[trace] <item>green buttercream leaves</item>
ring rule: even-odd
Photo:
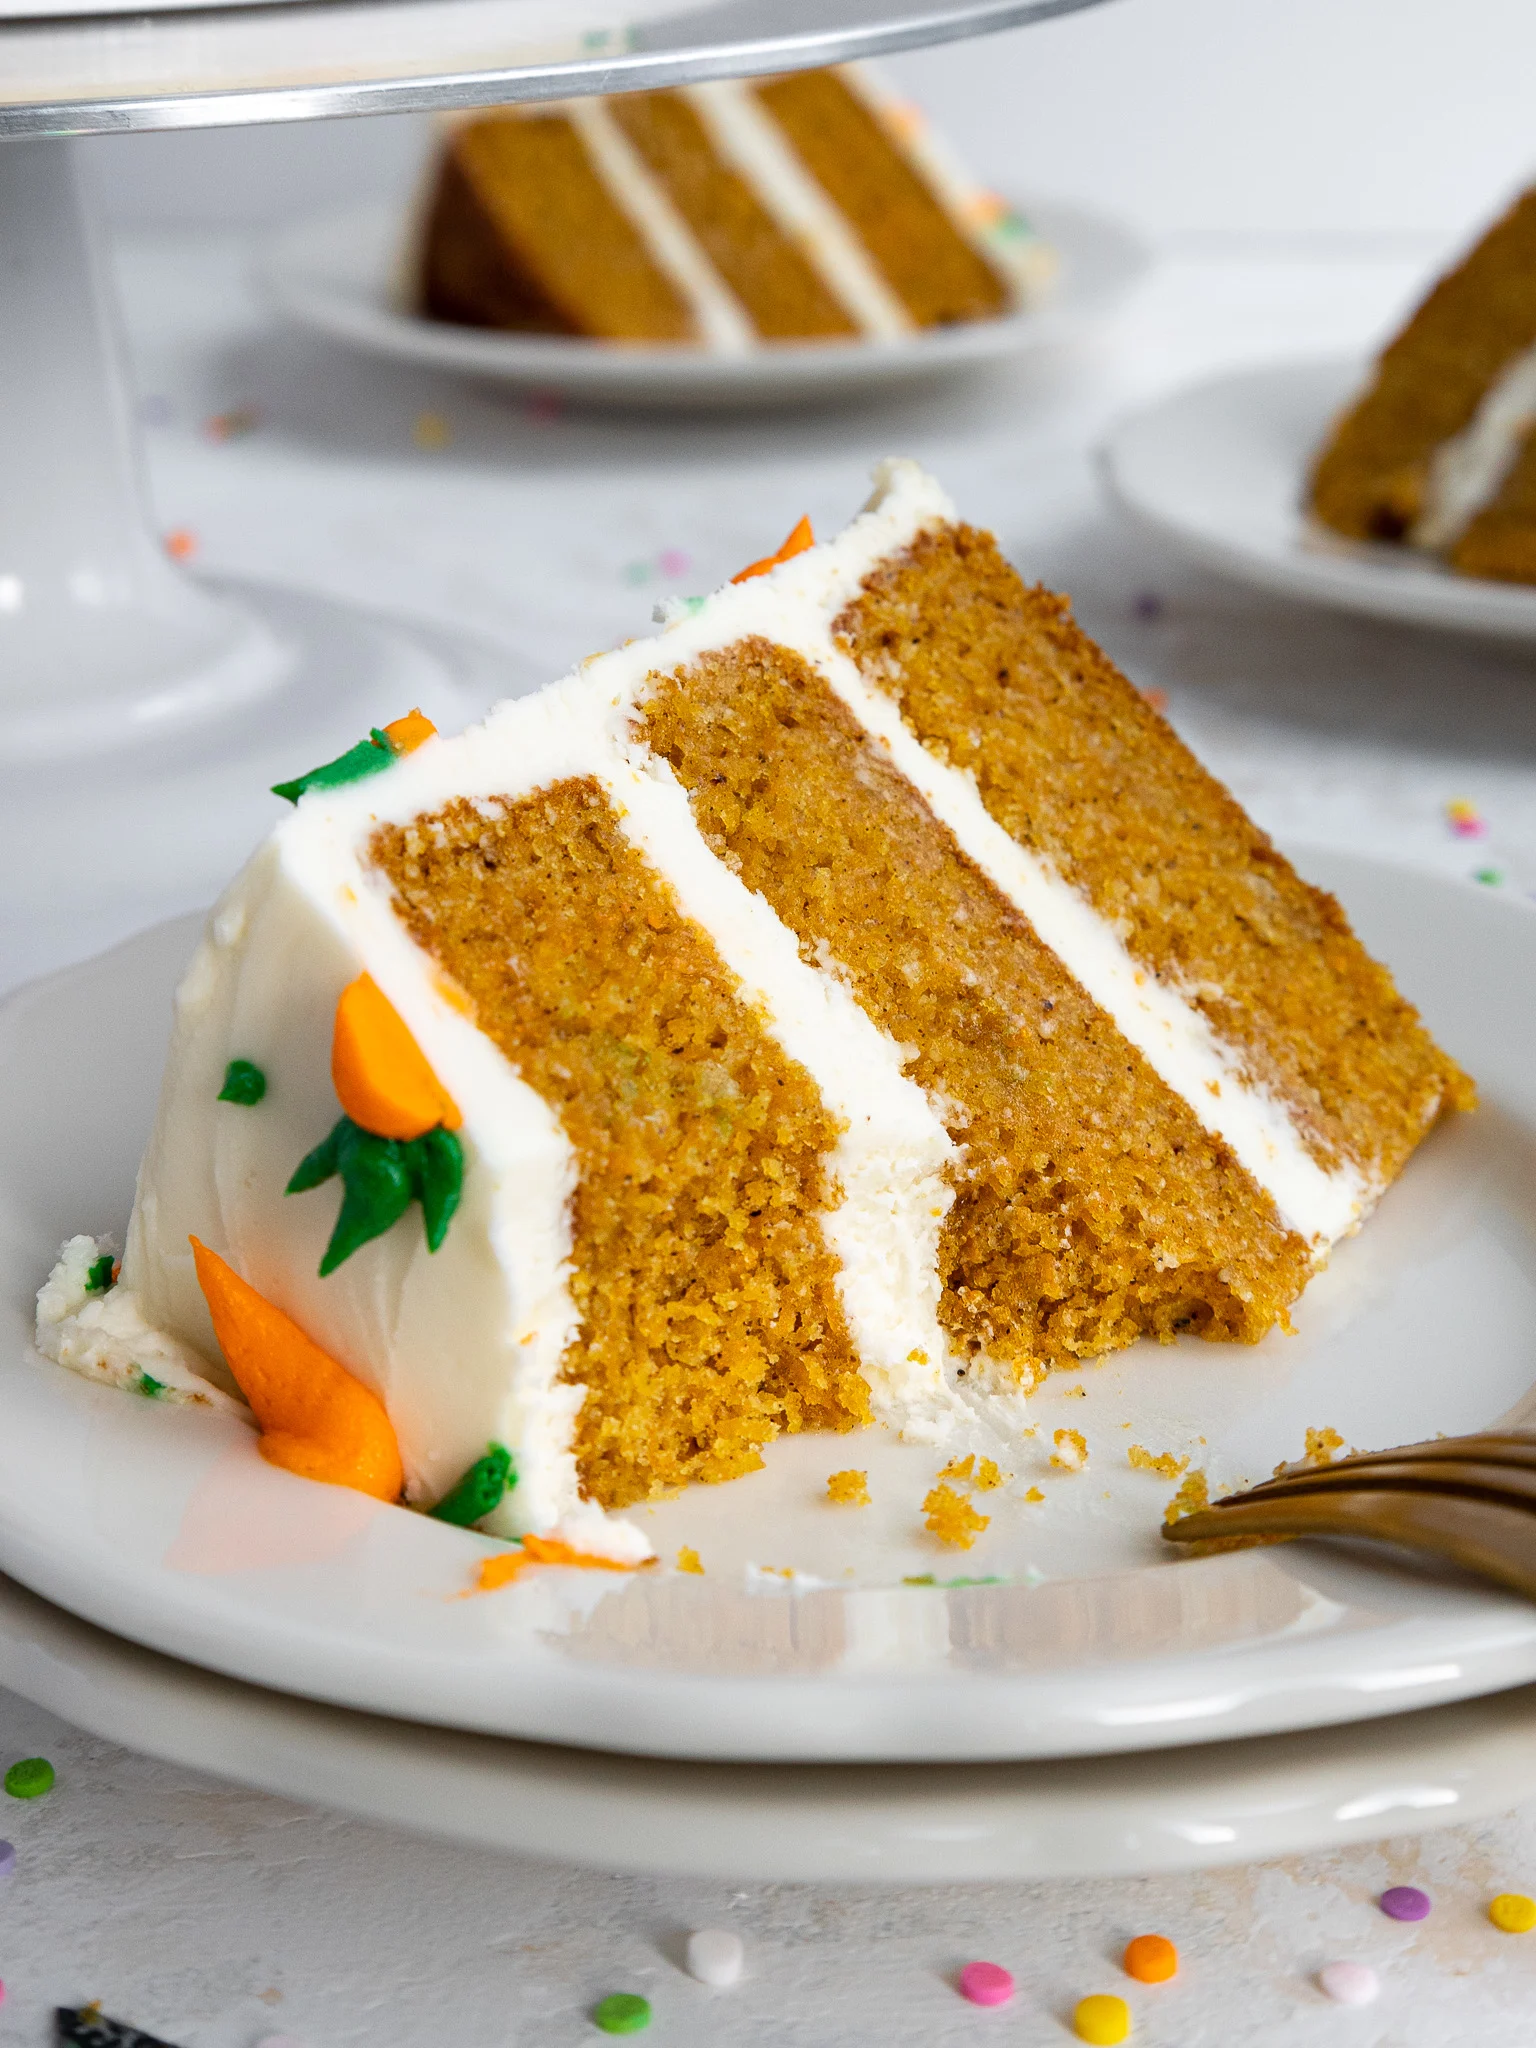
[[[414,1200],[420,1201],[429,1252],[439,1250],[462,1193],[463,1151],[457,1136],[440,1126],[408,1142],[368,1133],[344,1115],[326,1138],[301,1161],[284,1192],[303,1193],[339,1174],[345,1190],[337,1222],[319,1268],[321,1278],[330,1274],[365,1243],[391,1229]]]
[[[88,1269],[85,1282],[86,1292],[104,1292],[111,1288],[113,1281],[114,1258],[109,1252],[97,1258]]]
[[[223,1084],[216,1099],[242,1106],[255,1106],[264,1098],[267,1084],[264,1072],[251,1061],[237,1058],[228,1062]]]
[[[372,729],[368,739],[360,742],[335,759],[289,781],[272,786],[273,793],[294,804],[309,790],[342,786],[381,772],[394,763],[396,753],[387,736],[378,729]]]
[[[492,1442],[485,1453],[428,1513],[433,1517],[458,1527],[469,1527],[493,1511],[516,1483],[511,1453],[505,1446]]]

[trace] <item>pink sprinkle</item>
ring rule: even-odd
[[[1380,1983],[1375,1971],[1368,1965],[1350,1960],[1339,1960],[1327,1964],[1320,1970],[1318,1979],[1320,1987],[1329,1998],[1338,2003],[1357,2007],[1372,2003],[1379,1995]]]
[[[983,1961],[974,1961],[963,1967],[958,1979],[958,1988],[962,1996],[970,2002],[982,2006],[999,2006],[1008,2002],[1014,1994],[1015,1981],[1011,1973],[1000,1965]]]
[[[658,559],[658,565],[662,573],[669,576],[680,575],[686,572],[691,566],[691,558],[686,551],[676,548],[668,548],[662,551]]]
[[[1489,830],[1487,822],[1469,800],[1457,799],[1445,804],[1445,814],[1448,825],[1455,836],[1466,839],[1486,837]]]
[[[564,402],[560,393],[553,391],[540,391],[531,395],[525,404],[525,415],[532,423],[548,423],[558,418],[564,410]]]

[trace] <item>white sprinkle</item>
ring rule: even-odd
[[[688,1972],[697,1980],[714,1988],[723,1989],[733,1986],[740,1980],[744,1965],[744,1948],[741,1939],[734,1932],[718,1929],[703,1929],[691,1933],[687,1941],[686,1964]]]
[[[1363,2006],[1374,2002],[1380,1991],[1380,1982],[1376,1972],[1369,1966],[1355,1961],[1341,1960],[1327,1964],[1319,1971],[1318,1982],[1325,1994],[1337,2003],[1352,2006]]]

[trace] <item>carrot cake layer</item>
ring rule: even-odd
[[[1143,1335],[1255,1342],[1280,1319],[1335,1242],[1357,1227],[1418,1136],[1471,1089],[1353,939],[1337,907],[1307,888],[1048,596],[1028,591],[915,464],[887,464],[866,511],[822,546],[807,530],[712,596],[673,603],[656,638],[632,641],[449,739],[413,713],[286,785],[293,808],[216,908],[178,996],[175,1032],[122,1264],[75,1239],[39,1304],[39,1340],[62,1364],[177,1399],[240,1387],[261,1416],[265,1455],[480,1527],[633,1562],[648,1546],[622,1508],[680,1484],[748,1472],[776,1434],[875,1422],[934,1443],[982,1414],[1007,1431],[1020,1387]],[[259,1330],[282,1332],[283,1374],[262,1364]]]
[[[1321,523],[1350,538],[1402,542],[1440,554],[1463,573],[1520,581],[1536,580],[1536,530],[1530,511],[1533,436],[1536,432],[1536,189],[1523,194],[1456,267],[1442,277],[1378,360],[1370,385],[1338,421],[1314,462],[1309,504]]]
[[[854,67],[763,82],[723,81],[669,90],[494,111],[453,126],[436,172],[417,261],[422,309],[436,317],[492,327],[576,334],[611,341],[686,341],[727,353],[790,340],[899,339],[923,328],[997,317],[1039,297],[1055,261],[1024,219],[963,172],[915,111]]]

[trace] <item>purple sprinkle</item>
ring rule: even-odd
[[[1160,617],[1164,609],[1164,600],[1154,592],[1144,591],[1139,593],[1134,600],[1133,609],[1138,618],[1150,621]]]
[[[1432,1902],[1425,1892],[1413,1886],[1396,1886],[1384,1891],[1378,1902],[1381,1910],[1389,1917],[1397,1921],[1416,1922],[1427,1918],[1432,1908]]]
[[[0,1879],[10,1878],[15,1873],[17,1861],[16,1853],[12,1844],[6,1841],[0,1841]]]

